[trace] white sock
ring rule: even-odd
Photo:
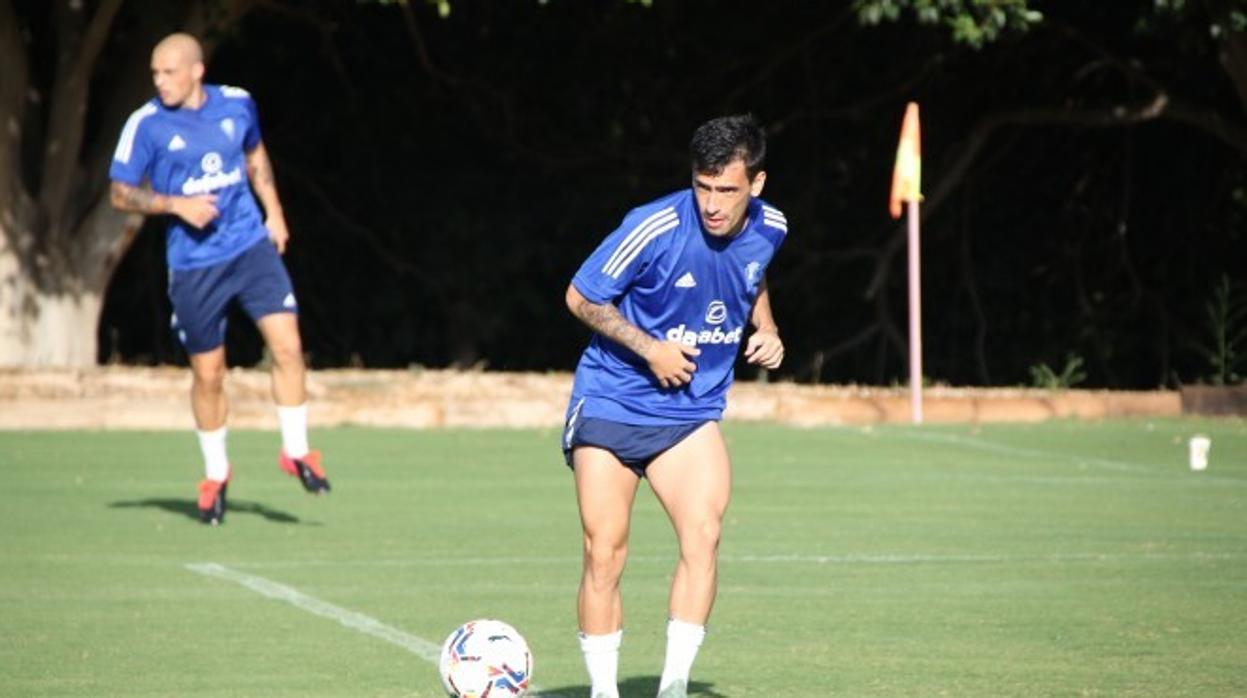
[[[667,645],[664,669],[660,681],[660,691],[666,688],[674,681],[681,680],[687,684],[691,667],[696,657],[706,633],[705,626],[689,623],[672,618],[668,620],[667,633]]]
[[[619,649],[621,643],[622,629],[602,635],[593,635],[579,634],[579,640],[591,682],[590,695],[594,698],[601,696],[608,698],[618,698],[617,673]]]
[[[229,465],[226,448],[227,427],[223,427],[212,431],[197,431],[198,438],[205,465],[206,479],[223,482],[229,478]]]
[[[301,458],[309,452],[307,432],[307,421],[308,408],[306,403],[298,406],[277,406],[283,449],[286,455],[292,458]]]

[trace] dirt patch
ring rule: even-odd
[[[312,372],[308,380],[312,423],[317,426],[356,425],[414,428],[458,427],[560,427],[571,387],[570,373],[520,373],[332,370]],[[188,400],[190,377],[186,369],[104,367],[78,370],[0,371],[0,429],[192,429]],[[1167,417],[1182,414],[1182,399],[1177,391],[1064,391],[934,388],[924,393],[924,415],[926,422],[1033,422],[1056,418],[1096,419],[1138,416]],[[734,385],[725,418],[734,421],[765,421],[805,426],[850,425],[911,421],[908,390],[744,382]],[[231,427],[276,429],[267,372],[233,369],[227,379]]]

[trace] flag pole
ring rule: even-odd
[[[911,101],[907,105],[898,145],[889,204],[890,213],[894,219],[901,217],[903,201],[907,203],[908,257],[909,350],[911,421],[915,424],[923,423],[921,313],[920,255],[920,220],[919,207],[921,199],[921,156],[919,114],[918,105]]]
[[[908,222],[908,260],[910,377],[911,385],[910,395],[911,411],[911,420],[913,424],[923,424],[923,384],[921,314],[920,253],[920,231],[919,200],[911,199],[907,203]]]

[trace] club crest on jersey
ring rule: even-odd
[[[747,283],[753,284],[757,279],[758,274],[761,267],[760,263],[756,261],[750,261],[745,268],[745,272]]]
[[[231,141],[233,140],[235,135],[235,124],[232,118],[227,117],[219,123],[221,129]]]

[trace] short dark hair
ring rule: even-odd
[[[743,161],[747,175],[750,180],[763,168],[766,152],[765,133],[751,114],[716,117],[695,129],[690,145],[691,160],[694,171],[698,173],[718,174],[734,160],[739,159]]]

